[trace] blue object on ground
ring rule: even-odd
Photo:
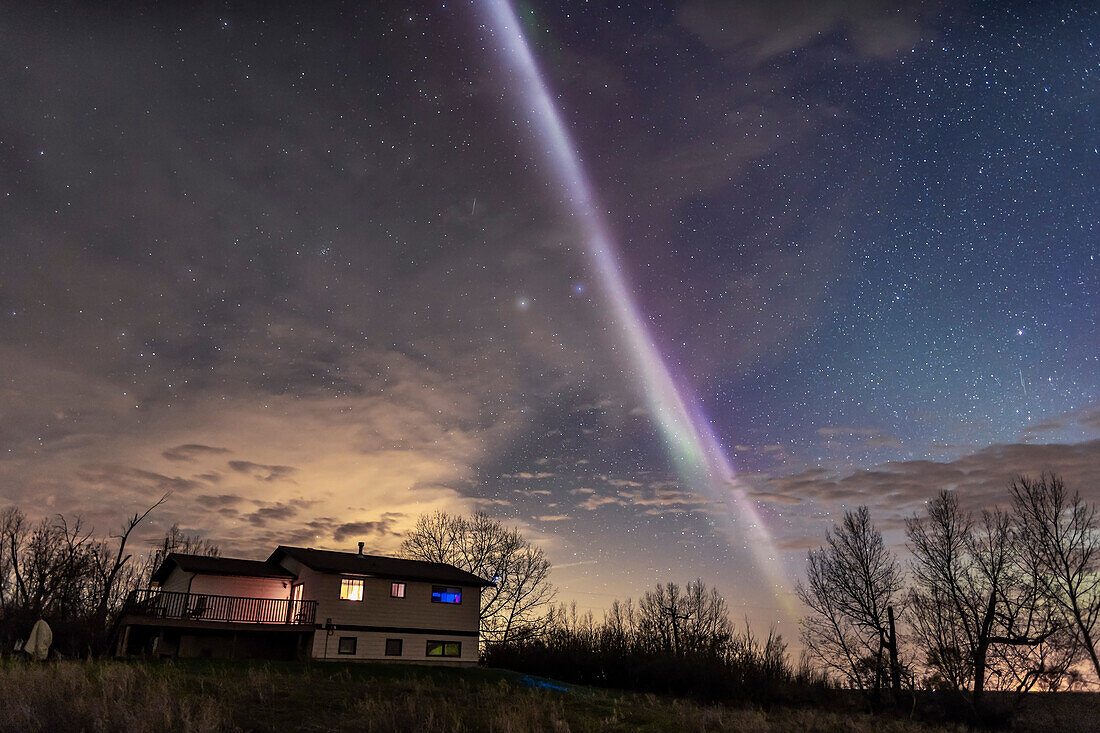
[[[555,684],[547,680],[538,678],[530,675],[525,675],[522,679],[523,682],[529,686],[565,692],[569,691],[569,688],[561,685]]]

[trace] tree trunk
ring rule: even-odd
[[[1097,654],[1095,643],[1085,622],[1076,597],[1072,597],[1072,608],[1074,619],[1081,635],[1081,639],[1093,664],[1098,680],[1100,680],[1100,659]]]
[[[1100,660],[1097,653],[1095,644],[1087,628],[1081,623],[1082,636],[1089,654],[1091,658],[1098,680],[1100,680]]]
[[[887,607],[889,635],[888,645],[891,681],[891,686],[896,704],[900,704],[901,696],[901,673],[898,655],[898,647],[896,631],[894,610],[892,606]]]
[[[974,651],[974,659],[973,704],[977,707],[984,692],[984,688],[986,669],[986,661],[988,649],[988,642],[982,640]]]

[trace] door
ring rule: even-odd
[[[288,614],[287,623],[292,624],[298,623],[299,616],[302,609],[302,602],[304,585],[299,583],[292,585],[290,599],[288,610]]]

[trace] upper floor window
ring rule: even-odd
[[[363,595],[364,583],[363,579],[347,578],[341,578],[340,599],[344,600],[363,601]]]
[[[391,584],[391,597],[396,598],[404,598],[406,590],[406,584],[404,583],[395,582]]]
[[[433,586],[432,591],[432,602],[437,603],[460,604],[462,593],[461,588],[453,587]]]

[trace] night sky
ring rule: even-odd
[[[7,3],[0,18],[0,498],[36,517],[63,511],[104,532],[171,489],[140,541],[148,549],[173,521],[220,544],[224,554],[264,558],[277,543],[392,552],[420,511],[485,511],[519,527],[549,551],[561,599],[598,613],[615,597],[636,596],[659,581],[703,579],[727,595],[734,615],[795,635],[782,597],[838,512],[864,503],[896,543],[902,519],[942,488],[954,488],[972,508],[1001,502],[1015,473],[1054,470],[1093,501],[1100,500],[1100,40],[1100,10],[1088,3],[698,2],[606,8],[595,2],[518,2],[514,10],[609,233],[610,255],[657,360],[638,355],[554,161],[553,145],[486,1],[244,4]],[[700,425],[713,432],[737,475],[723,490],[747,497],[740,503],[690,481],[653,408],[652,370],[663,370]],[[762,567],[759,542],[742,530],[754,508],[776,566]]]

